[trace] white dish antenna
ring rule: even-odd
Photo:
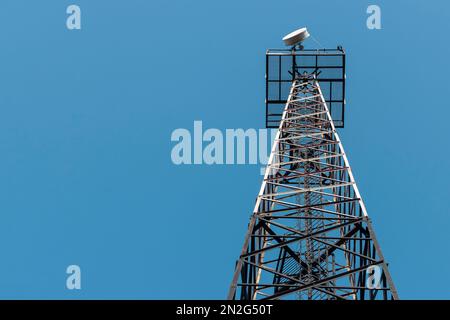
[[[282,41],[283,40],[286,46],[294,46],[301,43],[302,42],[307,39],[310,35],[306,27],[304,27],[290,33],[283,37]]]

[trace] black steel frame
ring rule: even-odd
[[[336,128],[343,128],[345,120],[345,51],[340,45],[335,49],[306,49],[298,50],[297,48],[287,49],[268,49],[266,53],[266,97],[265,101],[266,113],[266,128],[278,128],[284,106],[287,100],[288,90],[296,74],[305,72],[308,73],[314,73],[324,93],[324,97],[333,118],[334,124]],[[278,66],[276,72],[270,72],[276,63]],[[328,60],[336,60],[337,64],[329,64]],[[313,60],[313,63],[302,63],[306,60]],[[337,74],[334,76],[330,76],[330,71]],[[283,88],[287,88],[283,94]]]

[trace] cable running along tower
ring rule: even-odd
[[[362,300],[385,299],[398,299],[397,293],[354,178],[342,144],[336,129],[344,127],[345,89],[345,53],[341,46],[336,49],[305,50],[301,44],[309,35],[305,27],[286,36],[283,40],[291,49],[269,49],[266,54],[266,127],[278,129],[262,184],[228,294],[228,299],[296,299],[303,300],[320,299],[324,300],[347,299]]]

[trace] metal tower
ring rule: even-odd
[[[248,300],[259,299],[298,299],[302,300],[321,299],[329,300],[342,299],[368,300],[379,299],[398,299],[397,293],[378,243],[358,189],[336,128],[344,125],[345,54],[341,46],[336,50],[306,50],[294,46],[291,50],[268,50],[266,68],[266,126],[271,127],[279,120],[279,127],[265,173],[264,178],[249,225],[242,251],[237,263],[228,298]],[[334,107],[339,119],[333,121],[330,106]],[[275,108],[284,101],[284,110],[278,115]],[[283,97],[283,88],[290,85],[289,91]]]

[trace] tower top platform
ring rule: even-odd
[[[314,74],[322,89],[324,97],[332,116],[334,123],[337,128],[343,128],[345,119],[345,50],[340,46],[334,49],[299,49],[294,47],[290,49],[267,49],[266,54],[266,128],[278,128],[282,113],[288,97],[291,85],[297,74],[312,73]]]

